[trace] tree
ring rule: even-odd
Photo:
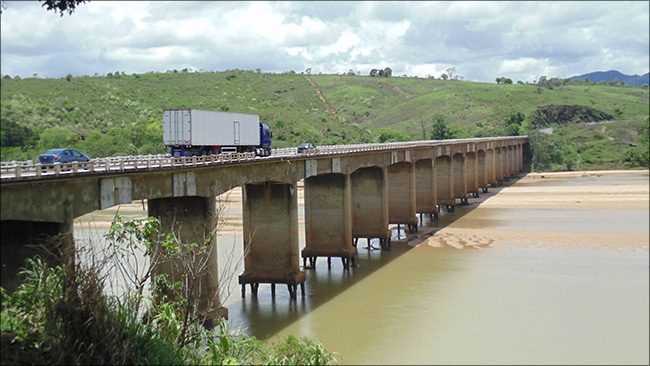
[[[448,127],[447,124],[447,117],[441,113],[437,113],[437,114],[433,116],[433,123],[431,137],[432,140],[438,140],[449,139],[454,138],[454,135]]]
[[[370,74],[369,74],[371,77],[375,77],[377,75],[378,71],[378,70],[373,68],[370,72]]]
[[[525,117],[521,112],[517,112],[516,114],[512,114],[509,118],[505,120],[506,124],[506,133],[510,136],[518,136]]]
[[[449,79],[448,78],[448,75],[444,73],[442,75],[441,73],[440,79],[445,80]]]
[[[392,142],[408,141],[410,140],[409,136],[405,132],[392,129],[388,128],[382,128],[378,137],[377,142],[381,143]]]
[[[392,69],[390,67],[386,67],[383,72],[383,77],[387,77],[387,78],[392,76]]]
[[[448,79],[452,79],[454,74],[456,73],[456,71],[455,67],[451,67],[447,69],[446,69],[448,77],[450,78]]]
[[[77,6],[81,4],[86,2],[86,0],[41,0],[43,3],[43,7],[47,7],[47,11],[52,10],[56,13],[58,11],[62,17],[66,11],[67,11],[70,16],[73,13]]]
[[[48,11],[53,10],[56,14],[58,11],[62,17],[66,11],[67,11],[70,16],[73,13],[77,6],[81,4],[86,2],[88,0],[38,0],[43,3],[41,7],[47,7]],[[6,2],[5,0],[2,0],[0,10],[0,14],[7,9]]]
[[[34,146],[38,138],[36,133],[28,127],[22,126],[15,122],[7,120],[3,118],[1,124],[1,147],[19,147],[26,148]]]

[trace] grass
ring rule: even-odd
[[[2,160],[33,158],[56,142],[66,141],[94,157],[100,156],[166,152],[161,142],[161,113],[163,109],[188,108],[259,114],[261,121],[270,125],[274,134],[273,147],[291,147],[311,140],[315,145],[376,142],[384,129],[394,130],[410,139],[423,139],[422,127],[431,131],[433,116],[438,113],[445,115],[450,126],[461,132],[460,137],[486,136],[499,133],[505,120],[515,113],[524,113],[527,124],[539,107],[554,105],[575,105],[589,107],[613,116],[617,120],[643,123],[649,116],[648,89],[570,81],[546,85],[526,84],[503,85],[455,80],[444,80],[400,77],[388,78],[340,75],[309,75],[333,109],[340,115],[340,119],[328,111],[305,75],[293,73],[274,74],[235,69],[218,72],[189,73],[185,72],[151,73],[113,76],[84,76],[67,79],[2,79],[1,116],[3,124],[13,122],[33,130],[37,136],[36,142],[17,146],[3,145]],[[618,143],[641,143],[631,135]],[[612,169],[621,164],[612,157]],[[618,139],[624,134],[618,133],[611,137]]]

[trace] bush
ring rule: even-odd
[[[145,282],[152,274],[151,267],[168,253],[173,257],[197,251],[198,245],[179,243],[173,234],[163,234],[160,230],[160,222],[154,218],[124,221],[118,215],[107,236],[111,248],[102,257],[85,264],[71,259],[78,254],[70,251],[60,251],[55,259],[46,261],[38,257],[26,261],[26,266],[19,274],[21,282],[12,294],[1,288],[2,364],[201,364],[212,365],[235,364],[291,364],[326,365],[336,361],[319,342],[305,338],[300,341],[289,335],[281,345],[270,345],[251,336],[231,332],[225,320],[218,318],[216,327],[203,327],[204,321],[191,301],[173,296],[174,301],[167,301],[166,296],[157,296],[154,302],[150,295],[185,287],[183,285],[166,283],[164,274],[153,279],[152,294],[146,295],[143,291]],[[132,253],[137,246],[146,249],[146,255],[151,258],[150,268],[129,278],[135,286],[118,297],[105,295],[105,278],[99,275],[118,263],[129,262],[124,253]],[[191,282],[195,282],[202,273],[184,272]],[[51,247],[62,248],[65,238],[63,234],[57,243],[53,241]],[[47,265],[54,262],[64,264],[57,266]]]
[[[637,146],[630,148],[625,154],[623,160],[628,166],[633,167],[639,167],[650,168],[650,151],[649,153],[650,146],[648,143],[644,143]]]

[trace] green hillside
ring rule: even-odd
[[[161,119],[162,109],[189,108],[259,114],[262,121],[270,125],[274,135],[273,147],[291,147],[307,140],[319,145],[429,139],[433,137],[459,138],[516,134],[530,134],[534,152],[539,157],[535,169],[584,169],[621,168],[636,165],[647,166],[648,89],[608,84],[552,79],[541,84],[490,84],[465,81],[391,77],[387,78],[345,75],[304,75],[293,73],[275,74],[238,70],[220,72],[175,72],[126,75],[118,73],[95,77],[86,76],[57,79],[1,79],[2,161],[34,159],[48,147],[74,146],[93,157],[135,154],[163,153]],[[539,132],[539,128],[556,128],[551,136]],[[586,124],[603,119],[616,122],[603,124]],[[315,84],[330,108],[326,106],[310,80]],[[440,126],[446,127],[446,133],[440,136]],[[568,152],[573,157],[568,160],[562,157]]]

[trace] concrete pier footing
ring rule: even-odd
[[[316,257],[327,257],[329,266],[331,266],[331,257],[340,257],[344,268],[348,269],[350,265],[354,266],[357,249],[353,246],[352,231],[351,188],[350,176],[346,174],[323,174],[305,179],[305,247],[302,251],[303,267],[308,269],[307,262],[309,258],[311,268],[315,268]]]
[[[257,288],[260,283],[269,283],[273,285],[280,283],[287,284],[291,299],[296,299],[297,285],[301,287],[304,296],[304,290],[305,272],[300,270],[297,209],[297,184],[267,182],[259,184],[245,184],[243,192],[243,213],[244,247],[245,256],[244,263],[244,271],[239,277],[239,283],[242,287],[242,296],[245,296],[245,287],[247,283],[251,285],[253,295],[257,295]]]

